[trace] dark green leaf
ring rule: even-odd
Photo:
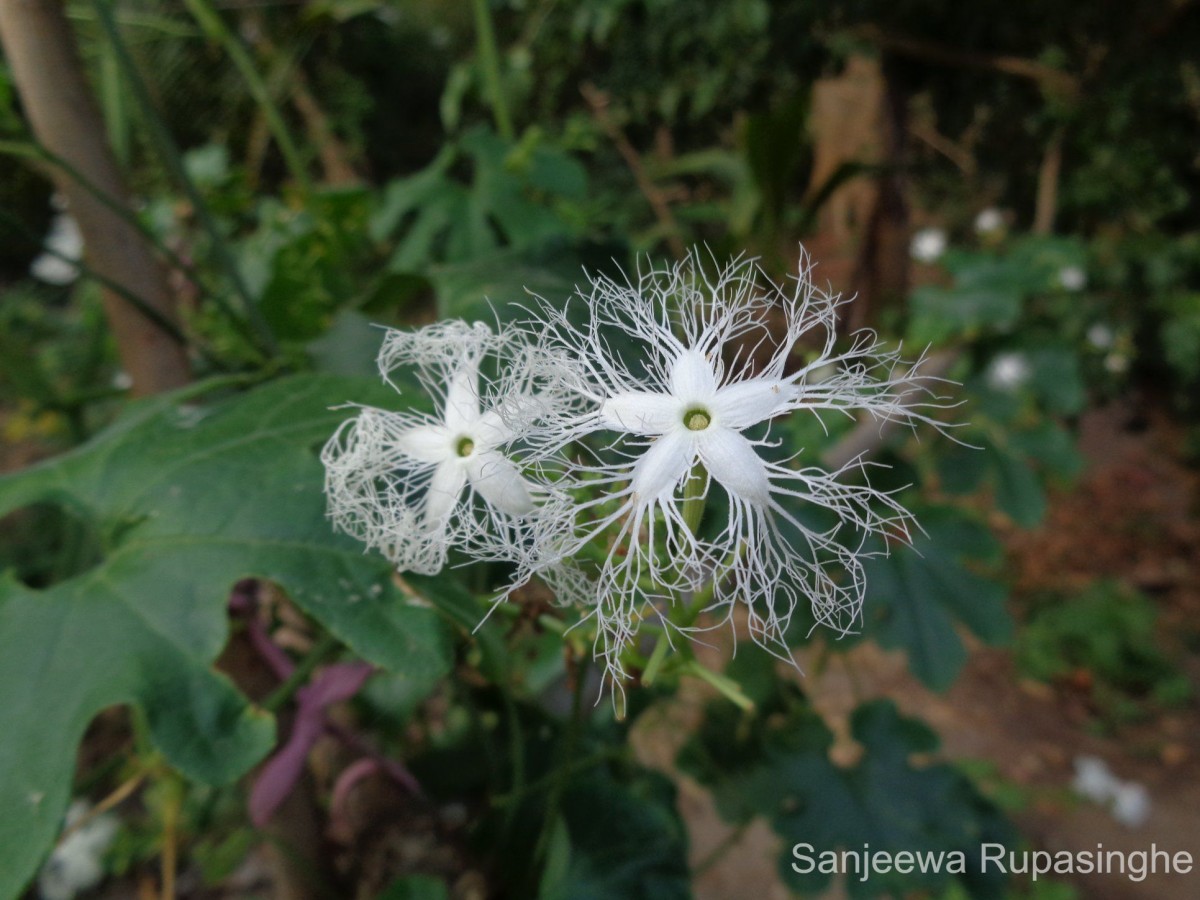
[[[1006,593],[1001,585],[968,569],[963,560],[998,561],[1001,551],[990,532],[958,513],[930,510],[919,515],[926,533],[916,539],[912,547],[897,547],[890,556],[869,558],[865,564],[868,586],[866,613],[866,634],[886,646],[905,650],[911,670],[928,686],[941,690],[952,684],[967,656],[953,622],[959,621],[988,643],[1004,643],[1012,637],[1013,624],[1005,606]]]
[[[448,900],[449,895],[445,883],[440,879],[425,875],[410,875],[393,882],[376,900]]]
[[[675,790],[670,781],[659,773],[643,771],[627,781],[618,781],[603,770],[573,781],[563,796],[562,814],[569,845],[569,863],[563,868],[561,861],[555,867],[562,876],[544,880],[538,900],[686,900],[690,895],[686,831],[675,809]]]
[[[1037,475],[1026,460],[1000,450],[994,450],[991,454],[994,461],[996,476],[996,500],[998,507],[1022,527],[1031,528],[1040,523],[1046,511],[1046,496]]]
[[[862,759],[852,768],[838,768],[827,757],[832,735],[821,719],[803,701],[782,697],[757,719],[738,724],[726,721],[708,722],[680,757],[681,766],[715,792],[722,815],[739,824],[759,815],[765,817],[785,844],[778,866],[785,883],[804,894],[826,889],[832,877],[817,870],[806,872],[803,857],[841,850],[904,851],[963,856],[965,872],[959,876],[946,871],[904,874],[873,874],[869,880],[847,879],[846,888],[852,897],[873,897],[886,892],[942,891],[957,883],[977,897],[1002,896],[1004,876],[978,872],[979,843],[1012,841],[1011,830],[995,807],[979,796],[965,777],[945,764],[914,766],[910,757],[936,749],[937,739],[925,724],[901,717],[890,702],[878,701],[857,708],[851,720],[854,737],[863,747]],[[709,718],[721,707],[709,706]]]

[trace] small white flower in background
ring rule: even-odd
[[[557,408],[541,420],[532,441],[547,458],[591,434],[604,434],[604,450],[575,461],[560,489],[576,488],[580,497],[559,530],[556,544],[539,546],[544,567],[578,557],[585,546],[604,534],[605,557],[595,578],[558,578],[560,589],[584,594],[559,598],[594,610],[599,630],[596,649],[616,679],[624,675],[620,659],[643,618],[655,617],[670,628],[669,608],[703,589],[712,592],[706,611],[726,622],[740,605],[755,641],[787,657],[783,636],[798,602],[807,601],[816,620],[845,633],[857,623],[863,599],[862,539],[870,532],[906,538],[910,516],[891,496],[866,486],[839,482],[839,475],[865,467],[857,460],[834,472],[772,460],[761,451],[774,445],[763,433],[773,417],[793,413],[865,413],[877,420],[931,421],[912,400],[929,395],[914,367],[901,373],[899,354],[884,351],[872,332],[862,332],[845,351],[835,351],[836,300],[814,287],[806,262],[789,290],[770,284],[753,260],[737,259],[711,278],[695,252],[677,266],[647,270],[624,284],[601,276],[573,300],[585,306],[585,325],[546,304],[532,327],[555,360],[554,369],[586,403],[582,409]],[[729,510],[722,527],[701,537],[688,509],[711,493],[714,483],[724,492]],[[833,512],[841,524],[823,532],[799,521],[782,504],[788,498]],[[802,340],[822,348],[805,366],[789,365]]]
[[[1122,780],[1114,775],[1102,759],[1092,756],[1080,756],[1075,759],[1075,777],[1071,785],[1077,793],[1089,800],[1108,807],[1116,821],[1128,827],[1138,827],[1148,819],[1151,807],[1150,797],[1144,786],[1136,782]]]
[[[517,436],[510,419],[537,404],[527,369],[521,368],[529,350],[512,331],[493,333],[486,325],[447,321],[414,331],[389,331],[378,358],[385,381],[399,366],[410,366],[439,404],[435,415],[367,408],[341,426],[323,450],[329,513],[338,527],[384,553],[400,570],[432,574],[445,564],[450,547],[457,546],[487,558],[502,558],[509,552],[516,554],[525,543],[523,519],[534,510],[537,491],[503,450]],[[485,378],[480,364],[501,359],[514,361],[494,382]]]
[[[992,361],[988,368],[986,376],[988,385],[995,390],[1012,393],[1030,379],[1031,369],[1029,362],[1023,354],[1016,352],[998,354]]]
[[[1097,803],[1106,803],[1113,797],[1121,782],[1111,771],[1104,760],[1098,757],[1085,755],[1077,757],[1074,762],[1075,770],[1075,777],[1072,783],[1073,789],[1082,796]]]
[[[1090,345],[1097,349],[1107,349],[1113,346],[1115,339],[1115,335],[1111,327],[1102,322],[1096,322],[1089,327],[1086,333],[1086,338]]]
[[[1130,364],[1129,356],[1119,351],[1113,351],[1106,355],[1104,362],[1104,366],[1107,371],[1115,375],[1121,375],[1128,371]]]
[[[995,207],[988,207],[978,213],[974,221],[974,229],[977,234],[984,236],[997,232],[1003,229],[1005,223],[1003,213]]]
[[[1137,827],[1145,823],[1149,816],[1151,807],[1150,797],[1144,786],[1135,782],[1122,782],[1113,797],[1111,810],[1113,816],[1119,823],[1128,827]]]
[[[77,222],[66,211],[60,211],[53,217],[50,229],[44,241],[44,252],[34,259],[30,267],[31,276],[45,283],[60,286],[69,285],[77,279],[80,271],[77,262],[82,259],[84,246],[82,235]]]
[[[1058,281],[1063,289],[1074,292],[1082,290],[1086,285],[1087,281],[1087,277],[1083,268],[1074,265],[1061,268],[1058,273]]]
[[[941,228],[929,227],[920,230],[913,235],[910,246],[910,256],[919,262],[926,263],[932,263],[941,257],[947,248],[947,235]]]
[[[38,889],[42,900],[73,900],[79,893],[97,886],[105,875],[103,858],[115,839],[118,828],[117,820],[110,814],[105,813],[95,817],[71,833],[57,845],[40,871],[38,878]],[[80,800],[72,803],[66,815],[66,824],[69,829],[83,819],[92,808],[87,802]]]

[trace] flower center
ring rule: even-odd
[[[471,437],[467,436],[462,436],[457,439],[455,446],[455,451],[459,457],[466,457],[472,454],[475,448],[475,443]]]
[[[706,409],[700,408],[692,408],[685,411],[683,418],[684,423],[689,430],[696,431],[702,431],[708,428],[711,423],[711,415]]]

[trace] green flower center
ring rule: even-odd
[[[711,416],[709,412],[702,408],[694,408],[688,410],[684,413],[683,420],[688,429],[694,431],[702,431],[708,428],[711,423]]]
[[[455,447],[456,452],[459,457],[467,457],[475,450],[475,442],[469,436],[462,436],[457,441]]]

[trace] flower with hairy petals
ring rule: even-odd
[[[540,490],[526,478],[505,450],[516,436],[516,419],[537,405],[528,363],[529,349],[512,330],[494,334],[486,325],[447,321],[414,331],[389,331],[379,355],[380,372],[389,383],[396,368],[411,365],[425,388],[437,399],[438,411],[434,416],[366,407],[341,426],[323,449],[329,512],[337,527],[384,553],[401,571],[433,574],[445,564],[450,547],[456,546],[482,558],[505,558],[526,545],[527,520],[535,508]],[[484,380],[480,365],[489,357],[510,363],[495,383]]]
[[[816,620],[844,632],[856,625],[863,599],[862,543],[871,532],[907,539],[910,516],[890,495],[839,478],[865,466],[860,458],[833,473],[772,458],[768,424],[780,415],[865,414],[878,420],[933,421],[921,410],[937,403],[910,403],[928,392],[914,366],[901,370],[899,354],[884,352],[873,333],[861,332],[846,350],[834,349],[838,300],[814,288],[806,262],[790,291],[768,283],[754,260],[738,258],[714,276],[705,275],[702,259],[694,252],[678,266],[652,269],[623,284],[601,276],[575,299],[586,307],[585,325],[546,304],[536,324],[543,348],[558,359],[574,359],[574,366],[557,365],[559,375],[588,404],[581,410],[558,410],[544,417],[531,441],[545,458],[593,434],[607,435],[604,449],[574,462],[563,488],[579,496],[556,546],[541,546],[543,566],[575,566],[585,547],[605,540],[604,557],[592,579],[558,578],[575,596],[560,598],[590,606],[598,622],[597,649],[615,678],[625,674],[621,659],[641,620],[651,615],[673,629],[694,630],[693,615],[670,620],[670,609],[699,597],[720,624],[742,607],[755,641],[787,656],[783,635],[800,600],[807,601]],[[729,512],[714,528],[698,528],[688,507],[705,501],[714,484],[725,494]],[[832,512],[839,525],[814,525],[802,510],[805,503]],[[810,344],[822,349],[805,364],[793,367],[793,357]]]

